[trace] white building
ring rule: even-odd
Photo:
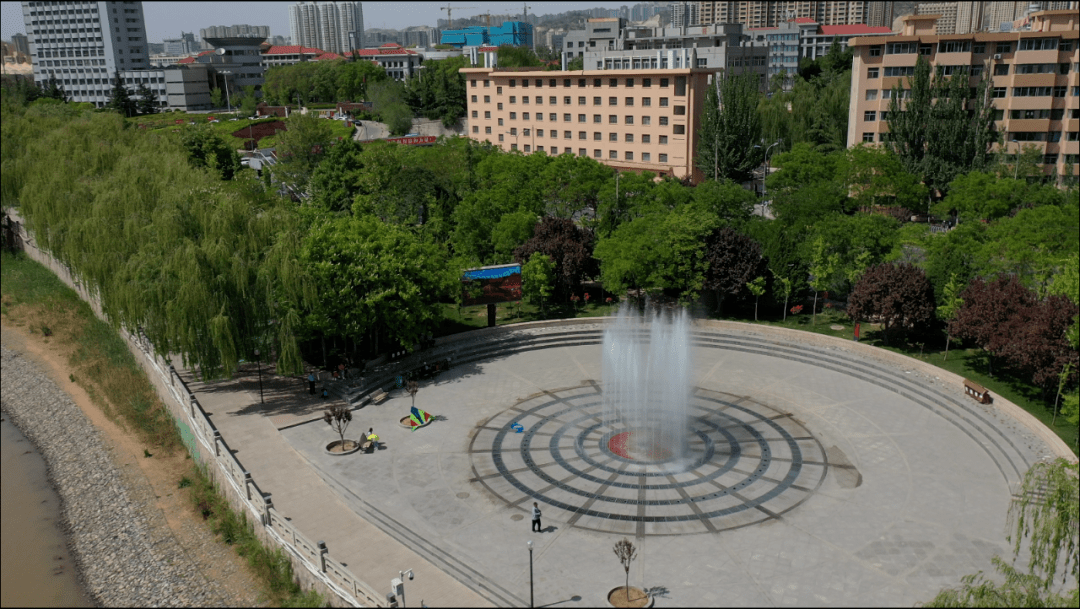
[[[54,75],[71,100],[77,102],[90,102],[101,108],[108,102],[114,74],[118,71],[147,70],[150,66],[142,2],[47,2],[21,2],[36,83],[44,84]]]
[[[318,2],[291,4],[289,13],[291,42],[295,45],[322,49],[329,52],[342,53],[355,49],[363,48],[364,41],[363,36],[364,26],[361,2]]]

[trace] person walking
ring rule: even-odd
[[[370,443],[371,441],[371,450],[374,451],[378,450],[378,444],[379,436],[373,432],[373,428],[369,428],[369,430],[367,438]]]
[[[532,532],[542,532],[541,521],[541,511],[536,501],[535,503],[534,501],[532,511]]]
[[[312,370],[309,374],[307,378],[309,386],[309,394],[315,395],[316,391],[316,378]]]

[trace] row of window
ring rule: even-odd
[[[994,66],[993,76],[1009,76],[1011,68],[1015,68],[1014,74],[1052,74],[1067,75],[1070,71],[1075,72],[1080,71],[1080,63],[1075,62],[1071,64],[1067,62],[1060,63],[1026,64],[998,64]],[[937,65],[936,70],[939,75],[948,76],[959,73],[967,73],[974,77],[982,76],[984,66],[952,65]],[[884,77],[911,77],[914,73],[914,66],[890,66],[884,68]],[[881,73],[881,69],[877,67],[867,69],[867,79],[877,79]]]
[[[535,105],[544,105],[544,96],[521,96],[521,102],[524,106],[530,104],[530,98]],[[639,98],[641,107],[651,107],[653,98],[649,97]],[[635,106],[637,97],[624,97],[623,106]],[[619,106],[619,97],[612,96],[607,98],[607,106]],[[669,107],[669,98],[661,96],[658,100],[659,107]],[[601,96],[593,96],[592,105],[596,106],[603,105]],[[587,105],[587,98],[583,96],[577,96],[577,105]],[[549,96],[548,105],[558,105],[558,100],[557,96]],[[563,105],[572,105],[572,96],[563,96]],[[517,96],[510,95],[509,104],[517,104]],[[471,95],[471,103],[478,103],[479,96]],[[491,95],[483,96],[484,103],[491,103]],[[502,109],[501,101],[497,106]],[[679,108],[684,106],[675,106]]]
[[[536,88],[542,88],[545,80],[537,78],[531,81],[527,79],[521,79],[520,83],[523,88],[528,88],[532,81]],[[653,87],[654,78],[640,78],[641,86],[646,88]],[[624,87],[633,88],[639,79],[630,77],[624,79]],[[660,88],[670,87],[670,78],[658,78]],[[618,87],[620,78],[608,78],[608,87]],[[600,78],[592,78],[592,87],[601,87],[604,79]],[[584,78],[577,78],[577,87],[582,88],[586,87],[588,79]],[[547,79],[547,87],[558,87],[558,79]],[[562,81],[562,87],[567,88],[571,87],[572,79],[565,77]],[[516,87],[519,79],[509,79],[509,87]],[[470,79],[470,86],[475,89],[478,85],[476,79]],[[483,87],[490,87],[490,79],[483,79]],[[678,77],[677,80],[684,80],[686,77]],[[498,93],[501,94],[501,86]]]
[[[640,134],[640,141],[635,134],[625,133],[621,142],[632,143],[652,144],[652,134]],[[545,129],[535,129],[535,137],[548,137],[552,139],[559,139],[561,133],[555,129],[548,129],[545,135]],[[657,135],[657,144],[666,146],[669,142],[669,137],[665,135]],[[592,141],[604,141],[603,132],[592,132]],[[588,132],[580,130],[577,134],[577,140],[589,140]],[[618,133],[608,133],[607,141],[614,142],[620,141]],[[527,137],[534,136],[533,130],[529,128],[523,128],[520,135]],[[574,139],[572,130],[562,131],[562,139]],[[685,135],[685,127],[680,125],[674,129],[674,135]],[[513,127],[506,133],[512,136],[519,136],[518,129]],[[484,134],[492,134],[493,130],[491,126],[484,126]],[[480,134],[479,126],[474,125],[471,133]],[[502,141],[502,133],[499,140]]]
[[[523,111],[521,120],[526,121],[533,119],[537,121],[544,121],[544,113],[531,114]],[[635,125],[635,115],[624,115],[622,124],[629,125]],[[669,126],[669,116],[660,116],[657,123],[661,126]],[[608,115],[608,124],[619,124],[619,115]],[[651,125],[651,116],[641,116],[640,124],[646,126]],[[594,114],[591,119],[594,124],[602,124],[602,115]],[[588,123],[586,114],[577,114],[577,123]],[[573,122],[571,114],[565,113],[562,117],[562,122]],[[558,122],[558,114],[550,113],[548,117],[550,122]],[[517,112],[510,112],[508,120],[517,120]],[[484,120],[491,120],[491,111],[484,111]],[[474,119],[479,119],[479,111],[473,110],[470,115]],[[498,118],[498,125],[503,126],[503,118]],[[681,129],[685,125],[675,125],[675,129]]]
[[[1013,52],[1013,41],[991,43],[966,40],[955,40],[937,42],[937,53],[963,53],[986,54],[990,52],[997,54],[1004,54]],[[881,56],[883,52],[890,55],[895,54],[912,54],[929,55],[934,53],[934,44],[911,41],[869,46],[868,55],[872,57]],[[1057,50],[1063,52],[1071,52],[1073,44],[1073,40],[1063,40],[1056,38],[1026,38],[1020,40],[1017,50],[1024,51]]]
[[[1012,97],[1046,97],[1065,98],[1067,91],[1073,97],[1080,97],[1080,86],[1074,86],[1070,88],[1066,86],[1039,86],[1035,87],[1012,87]],[[1008,97],[1008,87],[992,87],[991,96],[996,99]],[[892,99],[897,98],[896,90],[891,89],[880,89],[880,99]],[[879,91],[875,89],[868,89],[865,93],[865,101],[873,101],[879,98]],[[910,99],[910,89],[901,89],[899,99]],[[978,91],[973,87],[969,87],[969,97],[973,99]]]
[[[608,150],[608,160],[619,160],[618,151],[612,150]],[[624,152],[623,160],[628,161],[634,161],[635,154],[631,151]],[[641,162],[652,162],[650,152],[641,153]],[[658,155],[658,163],[668,163],[668,155],[662,153]],[[593,157],[597,159],[603,159],[602,150],[598,149],[593,149]],[[559,155],[559,147],[553,146],[550,149],[550,155]],[[579,148],[577,154],[579,156],[587,156],[587,149]],[[524,144],[524,153],[531,153],[532,151],[530,144]],[[567,147],[563,149],[563,154],[572,154],[574,153],[572,148]],[[536,146],[536,152],[546,152],[543,145]],[[519,148],[515,142],[510,145],[511,150],[516,150]],[[499,140],[503,141],[501,134]]]
[[[1065,109],[1018,109],[1010,110],[1009,115],[1010,120],[1063,120],[1065,116]],[[878,120],[887,121],[889,111],[885,110],[879,111],[864,111],[864,122],[873,122]],[[1080,119],[1080,109],[1069,109],[1069,119]],[[999,121],[1004,120],[1004,110],[994,110],[994,120]]]

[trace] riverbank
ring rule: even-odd
[[[49,478],[61,499],[61,526],[66,533],[87,594],[96,605],[109,606],[229,606],[243,600],[199,572],[199,561],[176,540],[162,510],[155,503],[155,490],[138,476],[106,435],[94,425],[66,392],[42,369],[47,366],[15,345],[19,337],[5,328],[0,355],[3,382],[0,386],[0,404],[6,415],[38,449],[48,465]]]

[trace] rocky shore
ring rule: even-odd
[[[228,606],[228,595],[199,573],[170,532],[146,492],[136,487],[115,465],[105,441],[76,404],[34,362],[4,346],[0,350],[0,366],[3,381],[0,385],[0,408],[40,451],[48,466],[49,476],[62,501],[62,522],[86,590],[96,604],[103,606],[175,607],[192,606]]]

